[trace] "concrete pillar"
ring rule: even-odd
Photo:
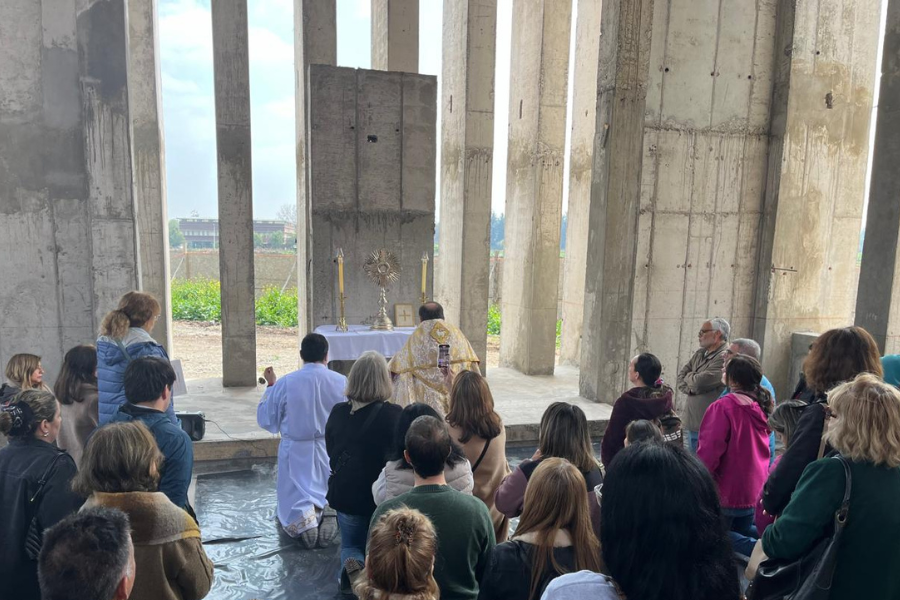
[[[560,362],[567,364],[579,364],[580,356],[584,303],[585,274],[586,270],[591,177],[597,98],[597,81],[600,39],[602,0],[578,0],[577,7],[575,61],[573,72],[572,130],[569,160],[570,171],[568,197],[566,243],[562,292],[562,320],[560,354]]]
[[[313,329],[310,318],[313,301],[312,270],[311,203],[307,178],[308,136],[308,76],[307,67],[311,64],[336,65],[336,0],[294,0],[295,97],[296,167],[297,189],[297,264],[299,333],[300,339]]]
[[[0,365],[18,351],[42,355],[49,382],[56,378],[64,352],[74,345],[95,340],[101,319],[123,293],[138,286],[134,200],[131,183],[131,145],[127,95],[127,32],[124,2],[60,0],[54,1],[14,0],[0,2],[0,258],[0,278],[9,283],[0,292],[0,314],[4,315],[0,336]]]
[[[494,121],[494,78],[497,8],[497,0],[467,0],[444,3],[443,31],[441,161],[440,259],[435,266],[435,297],[444,307],[446,317],[461,328],[484,365],[486,360],[490,267],[490,235]]]
[[[256,330],[255,319],[251,140],[247,0],[215,0],[212,4],[212,13],[218,176],[219,234],[223,360],[223,383],[224,387],[251,386],[256,384]]]
[[[503,320],[500,354],[500,365],[514,368],[526,374],[552,374],[554,369],[558,290],[561,215],[571,10],[571,0],[515,0],[513,7],[513,23],[510,94],[509,143],[506,208],[505,255],[502,308]]]
[[[371,0],[371,63],[374,70],[398,71],[418,73],[419,37],[419,0]],[[465,4],[465,0],[453,0],[458,4]]]
[[[631,345],[637,237],[636,221],[641,194],[644,116],[646,102],[651,34],[650,25],[654,8],[654,0],[625,0],[621,2],[605,2],[602,7],[596,119],[590,199],[588,248],[596,249],[587,255],[580,381],[580,395],[597,400],[605,399],[607,389],[620,389],[621,365],[630,351]]]
[[[858,243],[864,199],[877,47],[881,0],[827,0],[792,2],[779,2],[775,49],[790,48],[792,52],[780,55],[776,65],[769,153],[769,171],[759,264],[755,332],[763,346],[765,372],[778,391],[787,389],[792,332],[825,330],[850,324],[856,303]]]
[[[154,338],[172,355],[170,279],[163,115],[161,97],[157,4],[157,0],[128,0],[129,48],[129,106],[133,131],[134,188],[140,247],[141,289],[153,295],[160,303],[162,311],[153,333]]]
[[[855,324],[867,329],[875,338],[884,354],[900,354],[900,244],[900,171],[898,167],[900,163],[900,0],[891,0],[888,5],[875,136],[869,199],[855,317]]]

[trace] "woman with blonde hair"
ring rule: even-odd
[[[63,422],[58,441],[58,446],[68,451],[78,465],[80,462],[84,446],[89,436],[98,425],[98,393],[96,372],[97,368],[97,357],[96,348],[92,345],[80,345],[72,348],[66,353],[61,371],[54,386],[54,392],[61,405],[63,416]]]
[[[489,510],[495,531],[495,536],[498,543],[506,540],[508,535],[509,519],[495,507],[495,495],[502,481],[510,472],[505,452],[506,434],[501,418],[494,408],[494,401],[486,379],[475,371],[464,371],[455,376],[452,383],[449,402],[450,410],[446,417],[451,437],[454,442],[460,444],[471,466],[474,482],[472,494],[482,500]]]
[[[584,493],[585,483],[580,471],[565,459],[549,458],[542,461],[528,481],[523,512],[512,540],[498,545],[493,549],[479,588],[479,600],[503,599],[508,600],[538,600],[549,582],[562,574],[585,570],[599,573],[601,567],[599,543],[593,532],[588,505],[589,500]]]
[[[418,510],[407,508],[400,508],[385,513],[372,527],[369,542],[369,553],[365,562],[365,576],[358,578],[354,585],[354,593],[361,600],[437,600],[441,597],[433,574],[433,570],[437,546],[436,533],[430,520]]]
[[[99,395],[99,421],[101,425],[108,423],[126,400],[124,392],[124,377],[125,369],[132,360],[143,357],[154,356],[169,360],[166,350],[151,337],[152,330],[161,315],[161,308],[159,303],[151,294],[135,291],[125,294],[120,300],[118,307],[106,315],[101,325],[100,336],[97,341],[97,349],[98,361],[97,372]],[[171,421],[177,424],[173,401],[166,411]]]
[[[762,537],[762,550],[771,559],[794,560],[807,554],[829,531],[842,504],[847,483],[843,461],[848,464],[851,478],[849,508],[838,548],[829,600],[847,600],[862,598],[869,600],[891,600],[900,597],[900,575],[896,568],[900,561],[900,513],[897,509],[897,500],[900,496],[900,391],[871,374],[861,374],[852,381],[838,386],[827,395],[832,416],[825,437],[837,454],[813,462],[806,468],[788,505]]]
[[[595,535],[599,538],[600,526],[600,508],[594,499],[594,489],[604,481],[593,452],[586,415],[578,406],[564,402],[555,402],[546,409],[542,417],[539,429],[539,446],[531,459],[523,461],[514,472],[505,478],[498,489],[495,498],[497,508],[508,517],[512,518],[521,515],[524,507],[527,483],[536,469],[543,460],[553,457],[566,459],[581,472],[585,485],[584,493],[590,500],[588,504]]]
[[[363,564],[370,521],[376,507],[372,492],[372,486],[387,461],[394,442],[391,433],[395,431],[403,408],[389,402],[393,392],[390,376],[385,358],[376,351],[367,351],[356,360],[348,376],[346,393],[347,401],[336,404],[332,409],[325,426],[325,441],[331,473],[326,497],[329,506],[335,510],[341,535],[341,567],[339,578],[341,591],[350,592],[350,580],[344,567],[349,559]]]
[[[48,385],[43,382],[44,371],[41,362],[41,357],[31,354],[21,353],[12,356],[6,365],[5,374],[7,382],[0,386],[0,404],[5,404],[20,391],[31,389],[38,389],[46,391],[51,391]]]
[[[135,558],[136,572],[131,600],[201,600],[209,592],[213,579],[213,567],[202,546],[199,528],[191,516],[171,502],[165,494],[157,491],[163,459],[152,434],[141,421],[110,423],[95,431],[85,447],[80,470],[72,484],[72,490],[86,498],[85,508],[97,506],[121,510],[129,516]]]

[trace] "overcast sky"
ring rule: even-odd
[[[201,217],[217,217],[215,129],[211,24],[209,0],[159,0],[162,89],[164,107],[168,205],[170,218],[187,217],[195,210]],[[249,0],[249,21],[254,217],[274,219],[280,206],[295,202],[293,32],[293,0]],[[495,138],[492,207],[496,213],[504,212],[506,168],[512,0],[499,0],[495,84]],[[338,66],[370,69],[370,0],[337,0]],[[437,76],[440,91],[442,0],[420,0],[420,72]],[[438,110],[438,163],[440,159],[440,114]],[[564,204],[568,185],[568,175],[564,179]],[[570,128],[567,124],[567,148]]]

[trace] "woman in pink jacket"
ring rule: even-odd
[[[752,538],[758,537],[753,527],[755,503],[767,478],[770,457],[768,419],[773,403],[769,392],[761,387],[762,370],[758,360],[738,354],[725,366],[724,381],[731,391],[709,406],[702,421],[697,455],[711,473],[718,487],[727,529]]]

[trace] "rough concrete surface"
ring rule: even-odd
[[[490,233],[494,122],[494,78],[497,8],[496,0],[466,0],[466,2],[444,2],[442,82],[441,181],[440,260],[435,262],[435,299],[443,305],[447,318],[460,327],[483,362],[486,358],[488,299],[490,283]]]
[[[379,70],[417,73],[419,58],[419,0],[371,0],[371,65],[373,70]]]
[[[502,311],[504,320],[501,338],[501,365],[532,375],[552,374],[554,368],[563,175],[571,9],[571,0],[515,0],[513,8],[512,59],[510,69],[510,90],[505,241],[505,270]]]

